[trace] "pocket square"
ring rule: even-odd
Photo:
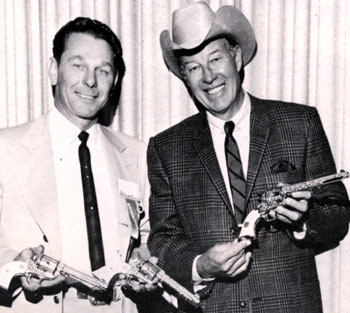
[[[271,170],[273,174],[277,174],[286,172],[291,171],[296,169],[295,165],[286,160],[281,160],[274,164],[275,165],[271,166]]]

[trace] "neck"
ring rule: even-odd
[[[233,116],[234,116],[238,113],[242,106],[244,99],[244,93],[242,89],[241,88],[236,98],[232,107],[231,118],[230,116],[229,120],[233,118]]]
[[[56,109],[68,120],[78,128],[82,131],[84,131],[88,129],[98,122],[98,117],[97,117],[93,119],[84,119],[73,115],[68,113],[63,110],[60,110],[56,105]]]

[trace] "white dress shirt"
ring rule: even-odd
[[[81,131],[73,124],[66,119],[66,118],[54,108],[50,113],[49,117],[50,133],[54,157],[54,161],[59,211],[59,222],[61,235],[62,251],[62,261],[72,267],[87,273],[91,272],[89,256],[87,232],[79,157],[78,152],[80,141],[78,136]],[[118,243],[118,223],[117,210],[113,196],[115,191],[111,190],[111,179],[109,171],[107,167],[105,144],[101,135],[101,127],[98,123],[87,130],[89,137],[87,143],[91,156],[91,163],[97,198],[99,215],[101,224],[102,234],[106,265],[112,268],[115,266]]]
[[[235,125],[233,136],[238,144],[242,164],[244,175],[247,176],[247,172],[249,155],[250,133],[250,119],[251,105],[249,96],[245,93],[242,105],[240,109],[231,120]],[[224,130],[224,126],[227,121],[225,121],[216,117],[207,111],[207,117],[211,134],[213,140],[214,148],[219,164],[222,175],[223,176],[227,192],[229,196],[232,207],[233,207],[232,195],[231,191],[225,153],[225,139],[226,135]]]

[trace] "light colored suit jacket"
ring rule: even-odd
[[[19,252],[25,248],[44,245],[46,254],[59,259],[61,255],[60,231],[58,221],[58,206],[52,150],[50,140],[48,121],[48,113],[34,121],[0,131],[0,184],[2,188],[2,196],[0,210],[0,266],[11,261]],[[147,179],[146,148],[144,144],[138,140],[100,125],[106,147],[108,163],[107,167],[115,178],[113,182],[114,197],[118,208],[119,223],[110,227],[117,227],[119,235],[115,240],[118,251],[116,255],[120,262],[124,262],[130,241],[131,229],[130,221],[124,197],[120,195],[118,183],[120,179],[138,184],[142,206],[147,211],[141,223],[141,241],[145,243],[148,233],[148,212],[147,214],[149,188]],[[28,303],[21,294],[13,303],[12,312],[62,312],[62,292],[54,300],[52,296],[45,296],[43,300],[36,304]],[[135,308],[126,298],[115,305],[113,312],[133,312]],[[86,307],[84,312],[96,312],[87,300],[78,300]],[[0,306],[1,312],[6,309]],[[48,243],[43,237],[47,237]],[[79,308],[84,309],[80,304]],[[104,305],[107,311],[108,306]],[[73,308],[69,311],[74,312]]]

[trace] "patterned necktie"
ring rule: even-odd
[[[246,185],[239,151],[237,143],[232,135],[235,125],[232,121],[230,121],[225,123],[224,128],[226,134],[225,143],[225,152],[228,172],[234,207],[235,216],[237,224],[241,224],[243,222],[245,214],[244,206],[245,200],[245,191]]]
[[[79,157],[81,170],[84,201],[85,213],[88,237],[89,253],[92,271],[99,269],[105,265],[104,252],[102,238],[101,228],[98,210],[97,201],[91,165],[90,152],[86,144],[89,136],[88,132],[82,131],[78,137],[80,139],[81,143],[79,147]]]

